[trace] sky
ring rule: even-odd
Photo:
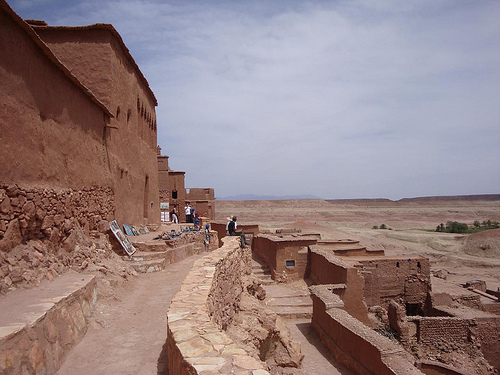
[[[500,1],[494,0],[354,0],[350,1],[246,0],[156,0],[85,0],[9,0],[10,5],[22,18],[43,19],[53,26],[62,25],[76,26],[97,23],[111,23],[120,34],[157,97],[158,143],[169,160],[170,169],[186,172],[186,187],[214,187],[217,198],[246,194],[284,196],[311,195],[329,199],[368,198],[400,199],[406,197],[500,193]]]

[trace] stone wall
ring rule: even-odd
[[[7,299],[2,301],[2,309],[7,309],[5,304],[18,307],[13,310],[3,311],[0,320],[0,373],[4,375],[17,375],[52,374],[56,373],[67,355],[71,350],[83,337],[87,330],[87,320],[91,314],[97,299],[96,284],[95,276],[75,274],[62,276],[48,287],[38,291],[34,290],[30,291],[33,295],[29,298],[25,295],[9,295]]]
[[[0,189],[0,250],[8,252],[15,246],[32,239],[49,239],[56,244],[63,241],[75,224],[74,220],[87,232],[100,229],[106,232],[108,221],[112,220],[114,214],[115,204],[113,191],[109,188],[96,186],[79,190],[72,189],[24,188],[19,186],[1,184]]]
[[[228,322],[234,314],[235,308],[235,300],[239,299],[238,293],[242,290],[241,284],[237,281],[239,274],[233,272],[242,271],[245,267],[237,237],[227,237],[223,240],[224,246],[204,257],[196,261],[192,269],[184,281],[181,289],[174,298],[167,313],[167,338],[169,375],[181,375],[200,374],[206,372],[225,374],[236,373],[251,373],[255,375],[268,375],[265,363],[250,356],[240,347],[224,332],[220,328]],[[218,302],[219,297],[225,300],[229,307]],[[230,292],[231,297],[223,295],[225,291]],[[229,283],[236,283],[233,290]]]
[[[313,307],[312,328],[334,356],[336,360],[358,374],[396,375],[394,374],[409,375],[424,374],[412,365],[413,359],[404,349],[387,338],[372,330],[343,310],[343,303],[337,296],[328,291],[327,286],[312,287]]]

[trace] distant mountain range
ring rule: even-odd
[[[405,198],[393,201],[385,198],[363,199],[326,199],[311,195],[301,195],[293,196],[289,195],[285,196],[257,195],[249,194],[238,195],[225,197],[220,197],[216,200],[225,201],[261,200],[287,200],[310,199],[318,199],[325,200],[332,203],[360,203],[367,202],[365,203],[400,202],[408,203],[411,202],[421,202],[444,201],[495,201],[500,200],[500,194],[467,195],[449,196],[433,196],[425,197]]]
[[[260,195],[246,194],[241,194],[243,195],[238,195],[226,197],[218,197],[217,200],[230,201],[254,200],[286,200],[307,199],[323,199],[323,198],[311,195],[307,195],[289,196],[291,195],[283,196]]]

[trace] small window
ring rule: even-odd
[[[421,266],[420,262],[417,262],[417,268],[419,268],[420,270]]]
[[[127,124],[130,120],[131,114],[131,109],[128,109],[127,114]]]
[[[286,260],[285,264],[287,268],[288,267],[294,267],[295,265],[295,260]]]
[[[172,192],[172,199],[177,199],[177,192],[178,191],[174,190]]]
[[[400,267],[400,263],[398,261],[396,264],[396,267],[400,268],[398,267]]]
[[[118,121],[120,113],[121,112],[120,107],[121,106],[118,106],[116,112],[116,118]]]

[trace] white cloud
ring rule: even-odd
[[[397,198],[417,195],[498,193],[500,177],[497,166],[500,159],[500,92],[500,3],[493,1],[476,2],[436,1],[415,2],[383,1],[296,2],[292,1],[168,2],[118,0],[102,2],[78,2],[26,18],[44,18],[52,24],[112,23],[119,32],[150,83],[158,99],[159,144],[168,155],[173,168],[186,171],[187,186],[214,186],[218,196],[246,193],[283,195],[292,194],[311,194],[336,198],[361,197],[382,197]],[[18,1],[11,1],[13,8],[21,13],[28,10]]]

